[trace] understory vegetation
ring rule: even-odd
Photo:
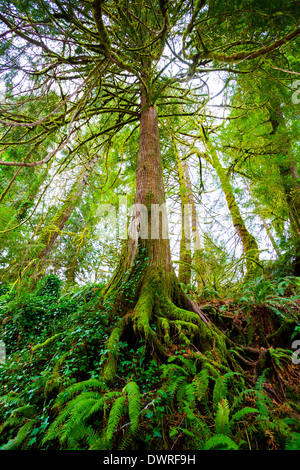
[[[120,343],[118,363],[114,381],[108,383],[101,378],[101,370],[108,350],[106,346],[114,325],[110,317],[110,307],[103,304],[103,285],[96,284],[64,291],[62,283],[56,275],[47,275],[30,295],[22,296],[9,287],[2,288],[0,318],[9,360],[0,368],[1,393],[0,430],[1,449],[120,449],[170,449],[226,450],[247,449],[283,449],[292,450],[300,448],[300,395],[299,391],[300,369],[292,360],[291,339],[300,338],[300,281],[291,275],[273,280],[267,277],[259,278],[218,297],[199,296],[198,302],[205,314],[226,336],[229,355],[226,366],[217,347],[203,354],[193,345],[193,339],[187,340],[185,326],[174,324],[169,334],[173,338],[163,360],[156,357],[151,343],[124,336]],[[157,333],[158,341],[165,341],[158,324],[151,326]]]

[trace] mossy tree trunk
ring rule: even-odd
[[[191,283],[191,264],[192,260],[191,251],[191,240],[190,207],[187,187],[184,170],[178,150],[176,144],[174,137],[173,140],[173,146],[175,151],[177,166],[179,185],[181,212],[181,227],[180,250],[179,265],[178,278],[179,282],[187,285]]]
[[[37,237],[34,243],[33,261],[28,262],[28,255],[24,256],[22,263],[23,272],[28,276],[29,272],[35,277],[39,277],[43,269],[45,259],[51,251],[55,242],[69,219],[77,202],[82,195],[91,174],[100,156],[96,155],[91,159],[90,159],[71,188],[66,199],[61,207],[55,215],[45,227],[37,231]]]
[[[166,213],[162,210],[161,217],[158,217],[158,209],[164,209],[165,199],[157,111],[146,93],[142,90],[141,97],[140,138],[136,177],[136,186],[135,207],[128,239],[123,247],[119,265],[104,293],[104,300],[112,303],[111,312],[112,318],[118,317],[119,319],[108,340],[106,348],[108,352],[104,359],[102,377],[108,381],[114,378],[116,371],[121,337],[134,343],[143,338],[156,356],[160,357],[168,354],[168,350],[178,341],[187,345],[197,344],[197,349],[206,350],[216,346],[225,355],[225,340],[208,321],[202,312],[186,295],[181,288],[172,266],[169,238],[166,232]]]
[[[76,248],[74,253],[70,257],[68,264],[66,268],[66,280],[68,284],[74,284],[76,280],[76,273],[78,269],[79,265],[79,254],[85,243],[85,240],[88,235],[88,230],[89,226],[87,222],[84,227],[82,229],[77,239],[78,240]]]
[[[257,212],[260,217],[262,221],[267,234],[273,247],[273,248],[279,258],[280,253],[277,245],[270,228],[266,220],[265,219],[261,209],[258,202],[257,204],[250,185],[247,179],[245,177],[245,183],[250,194],[252,198],[254,204],[256,208]]]
[[[281,178],[282,184],[284,191],[289,215],[291,235],[293,240],[294,246],[295,261],[294,266],[294,273],[296,276],[300,276],[300,178],[296,160],[292,152],[292,147],[286,126],[284,117],[279,105],[277,102],[269,107],[270,117],[270,121],[272,126],[272,130],[271,134],[278,138],[278,135],[281,131],[279,151],[278,153],[278,144],[276,145],[278,154],[278,168]]]
[[[37,254],[37,258],[40,260],[44,258],[51,250],[55,242],[72,213],[76,203],[81,196],[88,182],[88,180],[100,156],[96,155],[88,162],[85,168],[77,180],[72,187],[64,203],[55,216],[53,217],[48,226],[42,229],[36,244],[44,246],[42,250]]]
[[[207,135],[205,133],[204,139],[208,154],[206,157],[215,170],[219,178],[227,203],[228,208],[230,212],[233,224],[242,243],[244,253],[246,268],[246,278],[252,277],[261,273],[261,270],[259,256],[259,249],[256,241],[253,235],[247,229],[234,195],[228,174],[221,164],[216,151],[212,145]]]

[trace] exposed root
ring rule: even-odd
[[[143,338],[147,345],[151,345],[156,357],[168,357],[171,342],[186,346],[195,345],[195,349],[201,353],[215,349],[221,364],[227,364],[227,353],[226,336],[207,320],[204,315],[182,291],[172,272],[168,275],[153,267],[151,271],[146,270],[141,281],[137,300],[133,309],[123,313],[106,344],[107,355],[104,362],[102,377],[108,381],[112,381],[116,373],[119,348],[121,337],[130,338],[131,342]]]

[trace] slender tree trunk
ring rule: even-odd
[[[180,195],[181,211],[181,229],[180,248],[179,267],[178,278],[179,282],[187,285],[191,283],[191,236],[190,213],[189,200],[186,182],[184,169],[178,152],[176,144],[173,138],[173,144],[176,155],[177,168],[178,172],[179,186]]]
[[[246,277],[252,276],[260,273],[259,251],[257,243],[254,237],[247,229],[236,201],[228,175],[220,163],[217,153],[211,144],[208,138],[206,136],[205,142],[209,155],[209,160],[216,171],[221,183],[221,186],[223,190],[232,219],[233,224],[242,243],[246,262],[246,271],[247,269]]]
[[[20,222],[25,218],[30,207],[34,205],[34,202],[43,182],[47,176],[48,172],[48,168],[43,174],[39,174],[37,175],[33,174],[32,177],[34,181],[30,189],[30,193],[28,196],[26,201],[21,204],[19,209],[18,211],[17,218],[18,222]]]
[[[86,233],[88,229],[88,223],[86,223],[86,224],[81,231],[79,237],[78,245],[77,246],[74,254],[72,257],[71,261],[67,267],[66,272],[66,278],[68,283],[73,284],[75,283],[76,277],[76,272],[78,265],[78,258],[80,251],[82,248],[84,243],[84,239],[86,235]]]
[[[34,258],[33,262],[28,263],[28,257],[25,253],[22,263],[23,268],[25,268],[27,273],[28,267],[33,274],[35,271],[35,277],[40,276],[44,258],[50,253],[53,246],[71,215],[76,203],[81,196],[86,186],[89,177],[99,158],[99,156],[94,156],[87,164],[84,170],[81,174],[78,179],[73,185],[65,201],[62,206],[46,227],[42,228],[38,235],[38,236],[34,243],[35,246],[34,251]]]
[[[292,154],[291,140],[289,138],[285,123],[284,117],[280,109],[280,105],[276,102],[274,106],[269,108],[270,116],[270,121],[272,126],[272,130],[271,134],[277,136],[279,131],[283,131],[280,152],[282,156],[279,160],[278,164],[278,168],[281,178],[283,189],[284,189],[290,222],[291,233],[294,244],[295,253],[294,274],[296,276],[300,276],[300,177],[298,172],[297,163]]]
[[[53,217],[48,226],[43,229],[42,230],[37,240],[37,245],[47,245],[36,255],[39,260],[43,259],[51,250],[55,242],[66,223],[69,219],[78,200],[82,195],[88,181],[88,179],[96,164],[100,156],[96,155],[88,163],[83,173],[72,187],[67,198],[63,205],[59,210],[57,214]]]
[[[205,260],[203,258],[203,251],[201,247],[200,240],[200,236],[197,223],[197,214],[194,196],[187,163],[184,160],[184,170],[189,204],[191,208],[191,220],[192,224],[191,233],[193,253],[193,263],[195,266],[196,279],[197,285],[199,289],[205,287],[206,283],[205,279],[206,275],[207,268]]]
[[[249,183],[245,177],[245,183],[250,194],[252,198],[253,202],[262,221],[265,229],[273,247],[273,248],[279,258],[280,253],[279,252],[278,247],[272,234],[270,228],[262,214],[261,211],[260,207],[256,204],[251,187]]]

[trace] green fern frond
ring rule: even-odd
[[[238,446],[232,439],[225,435],[215,435],[206,441],[204,446],[204,450],[238,450]]]
[[[194,437],[200,438],[206,440],[204,439],[208,439],[211,435],[211,431],[209,427],[203,419],[202,416],[196,415],[196,413],[189,407],[188,403],[185,403],[184,410],[186,414],[188,419],[191,421],[192,425],[193,433]],[[181,430],[183,429],[181,428],[177,428]]]
[[[219,434],[228,435],[230,431],[230,427],[229,416],[230,410],[228,401],[225,399],[221,399],[221,400],[218,404],[215,421],[215,430],[216,434]]]
[[[183,404],[183,400],[185,399],[189,405],[189,406],[194,407],[195,403],[195,392],[194,388],[193,383],[189,383],[191,384],[188,384],[184,387],[179,388],[177,394],[177,399],[180,405],[181,404],[182,405]]]
[[[91,415],[91,408],[95,413],[103,409],[104,401],[103,397],[98,399],[90,392],[89,396],[85,395],[81,397],[81,400],[74,401],[72,408],[69,411],[69,417],[65,422],[60,436],[60,440],[62,443],[67,442],[79,423],[85,425],[86,421]]]
[[[216,407],[217,406],[219,402],[227,396],[227,378],[224,376],[219,376],[216,381],[215,384],[213,391],[213,403]]]
[[[201,400],[202,400],[206,393],[208,388],[209,382],[209,374],[207,369],[202,369],[200,373],[193,379],[192,384],[193,389],[195,394],[195,398],[200,401]]]
[[[1,450],[15,450],[21,447],[23,443],[28,437],[30,432],[34,426],[36,422],[36,418],[35,420],[31,420],[26,422],[19,430],[16,436],[12,439],[8,441],[8,443],[3,446],[2,446]]]
[[[80,395],[68,402],[60,412],[53,423],[49,427],[42,441],[43,444],[48,441],[57,439],[66,440],[71,433],[75,425],[83,419],[87,420],[91,415],[97,412],[104,407],[104,396],[98,392],[90,391]]]
[[[181,355],[177,356],[174,356],[168,359],[169,364],[170,363],[174,361],[179,361],[181,362],[183,366],[185,366],[187,372],[192,375],[196,375],[196,361],[188,358]]]
[[[122,416],[127,409],[126,402],[126,397],[124,396],[119,396],[114,402],[111,408],[109,416],[105,436],[106,434],[106,440],[108,443],[112,440],[114,432],[115,432],[118,424]]]
[[[94,430],[92,426],[88,426],[84,428],[84,438],[86,441],[88,445],[89,450],[105,450],[104,447],[105,447],[104,442],[104,433],[98,433],[98,432]]]
[[[167,378],[181,375],[182,376],[188,377],[189,374],[187,370],[183,367],[176,364],[165,364],[161,366],[162,371],[162,377],[163,379]]]
[[[138,438],[140,438],[140,434],[141,430],[139,425],[136,429],[132,430],[132,429],[130,426],[129,428],[124,436],[121,441],[119,447],[118,445],[118,450],[125,451],[123,450],[129,449],[129,446],[132,446],[133,442]]]
[[[123,389],[123,393],[126,393],[128,397],[128,408],[129,416],[131,424],[130,427],[134,430],[137,428],[139,421],[141,406],[140,391],[138,386],[135,381],[130,381]]]
[[[221,400],[226,398],[227,394],[228,380],[232,377],[236,375],[239,375],[239,373],[233,372],[228,372],[223,375],[218,377],[215,383],[214,389],[213,392],[213,400],[214,406],[217,406],[220,401]]]
[[[255,385],[255,390],[259,391],[263,391],[263,388],[266,381],[266,377],[265,376],[269,370],[270,369],[265,369],[261,375],[259,376]]]
[[[286,441],[285,448],[285,450],[300,450],[300,433],[294,432],[292,433],[291,433]]]
[[[255,408],[249,407],[244,407],[244,408],[240,410],[233,415],[231,419],[231,424],[232,424],[236,421],[240,421],[242,418],[248,414],[253,413],[259,413],[259,410]]]
[[[56,408],[60,407],[66,403],[76,395],[76,394],[90,390],[94,390],[103,391],[104,386],[102,382],[97,379],[92,378],[88,380],[75,383],[66,389],[58,395],[53,406]]]
[[[180,377],[175,377],[173,381],[169,384],[168,391],[171,395],[172,396],[176,396],[179,388],[184,386],[185,383],[186,385],[186,377],[184,376],[178,376]]]

